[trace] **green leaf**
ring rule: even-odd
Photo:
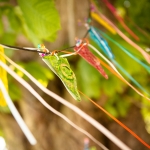
[[[141,113],[145,123],[145,127],[148,133],[150,134],[150,105],[149,101],[148,101],[143,98],[142,101],[142,106],[143,106],[141,110]]]
[[[127,100],[128,99],[124,97],[122,100],[121,98],[117,100],[119,101],[116,102],[118,113],[119,113],[121,117],[125,117],[127,114],[128,110],[130,106],[130,102]]]
[[[8,107],[0,107],[0,112],[6,113],[10,113],[10,111]]]
[[[8,92],[12,100],[15,101],[20,100],[21,96],[22,96],[21,91],[21,90],[18,85],[17,85],[15,80],[12,76],[8,75],[8,84],[9,82],[8,87]]]
[[[35,46],[36,46],[40,43],[42,43],[42,42],[32,31],[24,22],[23,20],[23,29],[25,33],[25,34],[28,38],[28,39],[32,41]]]
[[[119,115],[118,111],[117,111],[116,107],[113,107],[115,106],[108,104],[110,103],[106,103],[106,105],[104,107],[107,111],[115,117],[117,118]]]
[[[32,41],[35,46],[36,46],[40,43],[42,43],[40,39],[35,35],[37,34],[34,34],[32,30],[29,28],[25,22],[25,18],[24,20],[23,15],[19,7],[15,7],[15,12],[17,16],[20,20],[22,29],[27,38]]]
[[[57,33],[53,33],[50,37],[46,38],[47,41],[54,41],[56,39],[57,35]]]
[[[19,5],[23,13],[23,14],[25,21],[26,22],[28,27],[33,33],[35,35],[40,39],[45,39],[54,40],[54,33],[60,29],[60,21],[58,13],[54,5],[54,1],[52,0],[32,0],[28,1],[24,0],[18,0]],[[52,37],[52,38],[49,37],[53,36]]]

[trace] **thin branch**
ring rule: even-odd
[[[7,49],[16,50],[28,51],[33,52],[42,53],[47,54],[51,54],[51,52],[48,52],[50,51],[46,48],[42,49],[41,48],[37,48],[23,47],[17,47],[8,45],[0,44],[0,46],[1,46]],[[45,50],[46,50],[46,51],[45,52]]]

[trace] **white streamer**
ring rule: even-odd
[[[4,85],[1,79],[0,80],[0,88],[3,94],[9,108],[12,114],[16,120],[23,132],[27,138],[31,145],[35,145],[37,142],[36,140],[30,131],[21,117],[19,113],[13,103],[7,92],[7,90],[6,90]]]

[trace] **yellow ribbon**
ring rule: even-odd
[[[91,17],[103,26],[113,34],[117,34],[115,30],[106,22],[97,14],[93,12],[91,12]]]
[[[6,89],[8,90],[8,86],[7,75],[6,71],[1,67],[0,68],[0,78],[4,84]],[[2,93],[0,89],[0,106],[5,107],[7,105]],[[1,54],[0,57],[0,61],[3,61],[1,62],[6,63],[5,59]],[[0,48],[0,52],[4,54],[4,49],[1,45]]]

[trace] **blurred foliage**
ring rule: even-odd
[[[100,97],[101,90],[100,92],[101,84],[101,79],[98,71],[86,62],[85,60],[81,59],[80,59],[78,63],[77,74],[76,72],[77,76],[78,86],[81,88],[84,93],[90,97],[96,98]]]
[[[89,150],[97,150],[97,148],[93,146],[92,147],[91,146]]]
[[[1,137],[5,135],[4,134],[2,130],[0,128],[0,135]]]
[[[54,1],[52,0],[51,1],[47,0],[32,0],[28,1],[24,0],[18,0],[18,5],[15,5],[15,6],[8,1],[0,1],[3,2],[0,7],[0,16],[1,20],[3,20],[0,24],[0,37],[1,43],[7,44],[10,45],[14,45],[15,42],[18,34],[22,33],[26,35],[29,40],[36,46],[44,40],[50,41],[54,41],[56,38],[56,33],[60,28],[60,21],[58,13],[55,7]]]
[[[139,25],[141,27],[148,31],[150,31],[150,25],[149,27],[150,21],[150,16],[149,18],[150,12],[149,13],[150,7],[150,1],[148,0],[136,1],[138,0],[116,0],[116,7],[121,7],[125,9],[126,10],[126,14],[132,19],[132,21]],[[125,4],[129,3],[128,4],[128,5]],[[128,22],[129,24],[131,23],[129,22]]]
[[[142,104],[141,108],[142,106],[141,113],[144,119],[146,126],[145,127],[148,133],[150,134],[150,105],[149,101],[147,101],[144,99],[142,99]]]
[[[22,95],[21,94],[21,88],[20,90],[19,86],[16,81],[12,76],[8,75],[8,83],[12,83],[10,84],[9,85],[9,94],[12,100],[15,101],[19,100],[20,99]]]
[[[43,86],[47,87],[49,80],[53,80],[54,79],[54,75],[50,69],[48,69],[48,68],[41,65],[37,62],[30,62],[28,63],[19,63],[21,66],[23,68],[27,71],[39,81]],[[24,74],[18,70],[16,70],[17,74],[24,78],[24,79],[29,80],[25,75],[24,77]]]

